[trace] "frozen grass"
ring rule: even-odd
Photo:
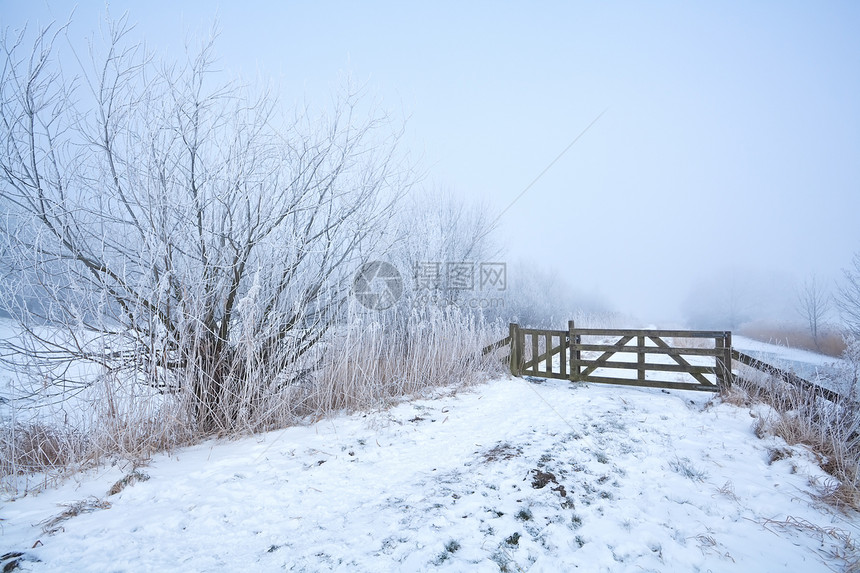
[[[379,323],[356,322],[339,334],[323,357],[320,372],[301,403],[307,412],[316,415],[328,415],[339,410],[354,411],[384,407],[407,396],[416,396],[431,388],[468,385],[503,373],[505,367],[499,359],[502,349],[483,357],[481,349],[507,335],[500,326],[488,325],[472,318],[457,315],[427,319],[417,315],[409,318],[400,330],[388,329]]]
[[[440,387],[456,389],[503,373],[504,366],[500,360],[503,348],[483,357],[480,349],[506,335],[502,327],[455,313],[427,312],[384,323],[359,317],[329,336],[316,354],[307,358],[304,369],[289,379],[260,370],[247,377],[250,383],[238,388],[225,387],[217,402],[220,409],[213,417],[226,421],[214,434],[221,437],[248,435],[315,420],[343,411],[371,410],[390,406],[406,397],[415,397]],[[42,487],[82,468],[117,459],[139,464],[155,453],[195,443],[214,435],[195,426],[188,383],[166,391],[105,374],[71,398],[47,403],[10,401],[0,433],[0,477],[5,488],[13,493]],[[31,387],[8,392],[10,396],[40,394]],[[245,363],[230,368],[254,369],[254,364]]]
[[[151,392],[136,396],[127,395],[121,384],[101,382],[89,388],[86,396],[79,396],[67,403],[53,404],[39,408],[28,406],[14,413],[14,421],[7,421],[0,426],[0,478],[3,488],[12,494],[46,487],[82,469],[108,462],[124,460],[134,464],[141,463],[155,453],[194,443],[198,437],[183,416],[178,401],[166,399]],[[77,415],[72,421],[65,413],[73,409]]]
[[[754,323],[743,327],[739,330],[738,334],[763,342],[821,353],[833,357],[840,357],[846,350],[846,343],[843,333],[833,329],[829,329],[821,331],[816,341],[807,329],[797,326],[768,323]]]
[[[77,431],[36,422],[31,424],[8,425],[3,427],[0,437],[0,471],[4,478],[11,474],[62,473],[75,461],[85,458],[88,444],[84,436]]]
[[[812,449],[820,458],[821,467],[833,478],[825,483],[822,499],[838,507],[860,509],[860,425],[860,404],[857,392],[857,381],[860,370],[860,342],[856,340],[848,342],[843,363],[828,375],[832,385],[848,389],[844,399],[835,404],[810,391],[801,389],[773,376],[745,367],[741,368],[735,386],[723,396],[726,401],[739,405],[767,404],[770,408],[761,412],[754,431],[760,437],[771,435],[779,436],[791,445],[802,444]]]
[[[46,520],[40,523],[43,532],[49,535],[54,535],[63,531],[63,523],[72,518],[85,513],[91,513],[98,510],[109,509],[112,503],[101,500],[93,496],[81,501],[65,504],[65,508],[61,513]]]

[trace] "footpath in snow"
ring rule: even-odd
[[[111,467],[78,475],[59,486],[0,505],[0,552],[23,552],[18,565],[25,571],[542,571],[829,571],[843,569],[860,523],[814,500],[827,479],[809,452],[776,439],[760,440],[753,434],[754,412],[718,402],[711,394],[660,390],[504,379],[446,396],[404,403],[390,410],[344,416],[237,441],[212,442],[157,457],[138,471],[140,480],[106,494],[131,468]],[[64,520],[60,514],[77,501],[85,511]]]

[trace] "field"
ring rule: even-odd
[[[819,501],[830,481],[810,451],[775,438],[758,439],[752,429],[769,408],[732,406],[709,394],[521,380],[508,377],[458,390],[451,388],[384,410],[338,416],[312,424],[233,441],[215,441],[157,456],[142,467],[109,466],[73,476],[61,485],[4,502],[1,509],[3,550],[23,553],[16,558],[22,571],[229,570],[288,571],[555,571],[581,569],[592,571],[827,571],[856,568],[857,516],[840,513]]]

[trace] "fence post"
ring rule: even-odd
[[[559,362],[560,364],[560,375],[563,377],[568,377],[567,371],[568,369],[568,354],[570,341],[569,340],[569,335],[562,334],[559,336],[560,352]]]
[[[725,368],[724,383],[727,388],[731,387],[733,383],[732,366],[732,334],[730,331],[726,331],[724,341],[724,366]]]
[[[572,381],[579,381],[580,377],[580,360],[581,358],[580,351],[571,349],[570,352],[570,372],[569,379]],[[568,336],[570,345],[580,344],[581,340],[579,335],[575,334],[575,324],[574,320],[568,320]]]
[[[716,383],[721,390],[724,386],[723,375],[724,369],[722,363],[724,357],[724,353],[722,350],[722,337],[717,336],[714,337],[715,345],[715,367]]]
[[[638,381],[643,382],[645,381],[645,355],[644,351],[645,345],[645,336],[637,336],[637,352],[638,372],[637,377]]]
[[[548,331],[545,335],[546,359],[546,372],[551,373],[553,372],[552,363],[552,335]]]
[[[510,323],[509,326],[510,348],[510,371],[513,376],[519,376],[520,374],[519,369],[521,362],[520,358],[521,348],[518,324],[514,323]]]

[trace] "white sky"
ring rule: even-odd
[[[607,114],[501,219],[501,235],[509,243],[511,260],[525,256],[551,266],[585,290],[597,292],[619,309],[649,319],[675,316],[696,285],[757,269],[773,289],[786,290],[812,272],[831,281],[860,246],[860,4],[854,2],[699,2],[695,3],[581,2],[424,2],[188,2],[110,2],[114,16],[127,10],[150,47],[177,57],[188,32],[206,30],[217,15],[221,31],[218,47],[224,68],[232,74],[275,79],[285,103],[325,99],[345,72],[366,85],[395,116],[408,116],[406,146],[421,159],[429,184],[448,186],[462,195],[488,199],[499,213],[605,108]],[[14,28],[68,18],[73,2],[0,0],[0,25]],[[71,37],[81,38],[97,27],[104,2],[78,1]]]

